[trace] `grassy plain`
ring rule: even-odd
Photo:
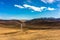
[[[42,30],[44,29],[38,30],[38,29],[36,30],[32,29],[34,30],[29,29],[25,29],[21,30],[22,29],[17,29],[13,28],[15,29],[11,28],[0,27],[0,40],[60,40],[60,29],[46,29]]]

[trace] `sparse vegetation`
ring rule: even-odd
[[[31,21],[33,20],[29,21],[27,21],[23,23],[19,21],[18,20],[14,21],[11,20],[10,22],[10,20],[6,21],[2,20],[4,21],[0,21],[0,40],[60,40],[60,28],[59,30],[60,26],[60,21],[59,20],[53,21],[49,19],[50,20],[47,20],[43,19],[46,21],[38,20],[37,19],[35,20]],[[20,24],[22,23],[23,25],[23,30],[20,29],[21,24],[20,26]],[[54,18],[54,20],[55,20],[55,19]],[[43,31],[43,29],[44,29],[44,30]]]
[[[27,30],[22,32],[22,33],[20,29],[10,29],[9,27],[7,30],[6,28],[0,28],[0,40],[60,40],[60,30],[58,29],[58,30],[53,30],[53,29],[50,29],[50,30]],[[5,29],[3,30],[3,29]],[[2,30],[1,30],[2,29]],[[2,32],[1,32],[2,31]]]

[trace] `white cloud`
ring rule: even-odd
[[[42,10],[48,7],[40,7],[41,10],[42,8]]]
[[[26,4],[22,5],[24,6],[16,5],[13,6],[20,8],[25,8],[32,9],[32,12],[37,11],[37,12],[41,12],[45,10],[47,10],[51,11],[55,10],[55,8],[45,7],[39,7],[33,6]]]
[[[57,0],[41,0],[42,2],[47,3],[52,3],[56,1]]]
[[[54,8],[52,8],[49,7],[46,9],[52,11],[56,9]]]
[[[47,7],[38,7],[25,4],[23,6],[26,8],[33,9],[35,11],[41,12],[42,10],[46,8]]]
[[[20,8],[25,8],[23,6],[17,5],[16,4],[13,6]]]

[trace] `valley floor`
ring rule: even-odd
[[[40,30],[30,30],[30,29],[22,31],[20,29],[16,29],[6,28],[0,27],[0,40],[60,40],[60,29],[49,29],[45,30],[47,29],[43,30],[42,29]]]

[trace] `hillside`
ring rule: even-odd
[[[20,27],[22,22],[19,20],[0,20],[0,27],[11,28],[19,28]]]
[[[26,25],[30,28],[60,28],[60,18],[54,19],[56,18],[36,18],[38,19],[34,19],[27,21],[26,20]]]
[[[55,19],[57,18],[35,18],[37,19],[27,20],[0,20],[0,27],[5,27],[9,28],[7,27],[12,28],[21,28],[21,23],[23,27],[24,28],[30,28],[41,29],[45,29],[56,28],[60,28],[60,18]]]
[[[60,29],[58,29],[58,28],[60,28],[60,20],[57,19],[53,19],[51,20],[51,19],[49,19],[47,20],[47,19],[33,19],[33,20],[21,21],[21,20],[0,20],[0,40],[60,40]],[[20,28],[22,23],[22,26],[23,26],[22,30]],[[54,27],[55,29],[53,29]],[[25,25],[24,24],[25,24]],[[24,25],[24,26],[23,25]],[[50,29],[49,28],[50,28]],[[56,28],[57,28],[57,29]],[[31,30],[32,29],[32,30]],[[37,29],[37,30],[36,30]],[[43,30],[44,29],[44,30]]]

